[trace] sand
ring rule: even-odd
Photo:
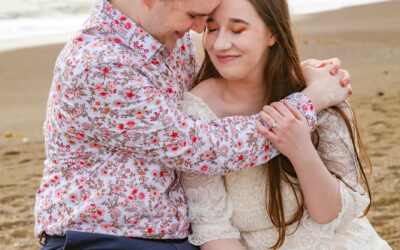
[[[342,59],[343,67],[351,72],[354,94],[350,99],[356,111],[363,138],[373,164],[373,204],[368,217],[379,234],[395,249],[400,249],[400,132],[397,127],[400,123],[400,14],[400,1],[389,2],[348,8],[332,12],[296,17],[294,23],[295,30],[302,58],[323,58],[338,57]],[[33,235],[34,220],[33,211],[36,191],[39,185],[43,169],[43,162],[45,158],[42,125],[45,117],[46,101],[52,77],[52,72],[56,58],[63,45],[54,45],[22,49],[0,53],[0,238],[0,249],[37,249],[39,245]]]
[[[303,58],[315,57],[320,58],[338,57],[342,59],[343,67],[349,70],[351,74],[354,93],[350,100],[356,112],[364,143],[370,156],[373,166],[372,196],[373,200],[372,207],[368,217],[379,234],[395,249],[400,249],[400,109],[400,17],[398,13],[400,9],[400,0],[391,2],[348,8],[338,11],[324,13],[297,18],[295,25],[299,48]]]

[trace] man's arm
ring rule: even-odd
[[[231,117],[210,122],[194,119],[182,112],[175,103],[169,103],[168,99],[141,75],[131,76],[131,81],[123,82],[120,78],[112,79],[113,71],[109,72],[106,80],[100,68],[91,68],[80,77],[86,79],[85,94],[77,96],[72,100],[63,97],[65,93],[60,93],[60,119],[70,119],[76,128],[70,132],[71,138],[80,138],[88,144],[96,144],[118,153],[133,153],[137,158],[152,162],[161,166],[187,171],[192,171],[220,175],[258,164],[265,163],[279,153],[272,144],[257,132],[254,122],[259,116],[247,117]],[[311,108],[311,102],[304,95],[296,94],[292,100],[291,104],[300,108],[305,116],[309,119],[312,128],[317,120]],[[84,110],[77,114],[73,110]]]

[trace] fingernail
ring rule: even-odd
[[[351,88],[349,88],[349,95],[352,95],[353,92]]]
[[[334,70],[331,70],[330,74],[333,76],[334,75],[337,73],[337,69],[332,69]]]

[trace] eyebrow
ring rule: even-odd
[[[230,18],[230,20],[229,18],[230,22],[237,23],[242,23],[247,25],[251,25],[249,23],[241,19],[235,18]],[[206,19],[206,22],[213,22],[214,20],[214,19],[210,17]]]
[[[242,23],[248,25],[249,25],[249,23],[241,19],[234,18],[230,18],[230,21],[234,23]]]

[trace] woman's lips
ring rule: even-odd
[[[230,55],[218,55],[216,56],[219,62],[223,63],[227,63],[239,57],[240,56]]]

